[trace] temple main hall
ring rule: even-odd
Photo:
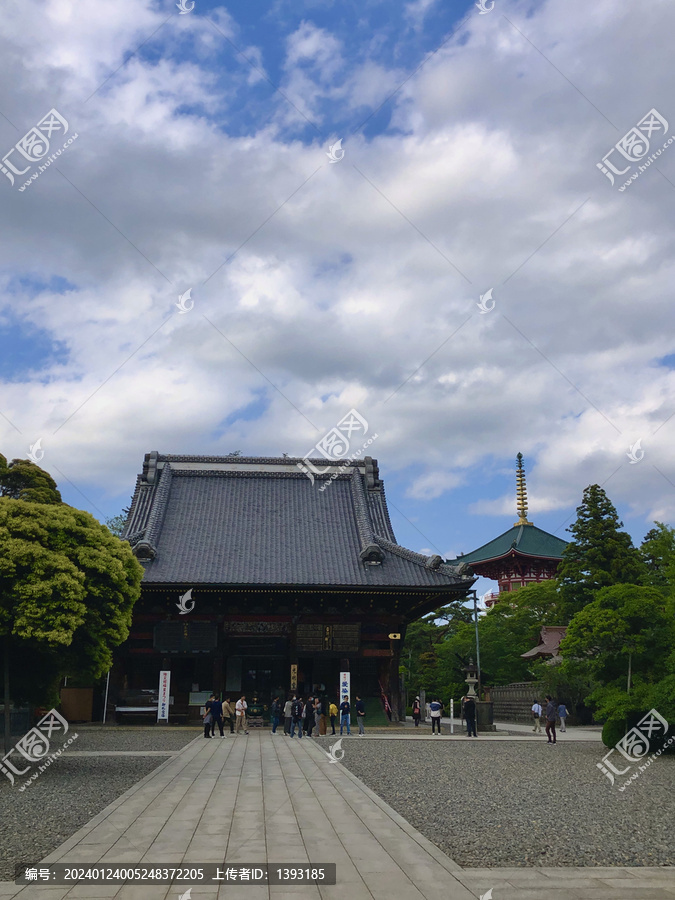
[[[111,703],[129,706],[157,689],[160,671],[171,671],[170,722],[195,720],[205,691],[255,695],[264,703],[295,689],[305,695],[317,690],[337,697],[340,672],[350,671],[352,692],[390,705],[393,720],[402,713],[399,680],[400,649],[408,624],[440,606],[465,597],[475,580],[468,564],[448,565],[439,555],[425,556],[397,544],[376,459],[340,460],[326,468],[325,460],[313,461],[324,470],[312,482],[297,466],[305,461],[289,458],[220,457],[164,455],[154,451],[145,455],[123,535],[144,567],[141,597],[135,607],[130,638],[117,650],[110,680]]]

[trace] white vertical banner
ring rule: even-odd
[[[340,672],[340,689],[339,693],[340,699],[340,704],[344,701],[350,699],[350,672]]]
[[[157,721],[165,721],[168,723],[169,714],[170,692],[170,682],[171,674],[169,670],[161,670],[159,676],[159,683]]]

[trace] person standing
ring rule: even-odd
[[[278,696],[273,699],[270,710],[272,730],[272,734],[276,734],[276,730],[279,724],[281,713],[282,712],[281,707]]]
[[[284,734],[288,736],[291,732],[292,712],[292,703],[296,699],[294,694],[293,697],[289,698],[285,703],[283,712],[284,714]]]
[[[222,707],[223,711],[223,717],[229,722],[230,734],[235,734],[235,711],[232,705],[231,698],[228,696],[223,703]]]
[[[211,710],[216,695],[211,694],[211,695],[205,704],[203,721],[204,729],[204,738],[212,738],[211,729],[213,720],[213,716]]]
[[[214,736],[216,724],[218,725],[220,736],[224,738],[222,714],[223,707],[218,695],[215,695],[210,709],[212,717],[211,726],[211,736]]]
[[[565,704],[561,702],[558,707],[558,716],[560,720],[560,728],[561,732],[566,732],[566,719],[568,712]]]
[[[248,706],[245,696],[243,694],[236,704],[236,731],[237,736],[242,728],[243,728],[245,734],[249,733],[247,729],[246,713]]]
[[[531,709],[534,720],[534,726],[533,730],[536,734],[541,732],[541,723],[540,719],[542,714],[542,706],[536,699]]]
[[[343,735],[343,729],[346,725],[347,735],[351,735],[350,726],[350,704],[347,696],[339,706],[340,712],[340,735]]]
[[[414,722],[415,727],[418,727],[420,723],[421,713],[421,708],[420,699],[418,695],[413,702],[412,707],[412,714]]]
[[[318,737],[321,732],[321,713],[322,705],[321,700],[317,697],[314,704],[314,712],[315,720],[316,736]]]
[[[476,728],[476,707],[475,700],[471,697],[467,697],[464,699],[463,712],[467,728],[467,736],[470,737],[472,736],[477,737]]]
[[[356,696],[356,701],[355,706],[357,717],[359,736],[363,736],[365,734],[364,723],[366,711],[365,710],[365,704],[358,694]]]
[[[437,727],[439,736],[441,733],[441,718],[443,706],[439,699],[436,699],[430,703],[430,715],[432,727],[432,734],[436,733],[435,730]]]
[[[335,735],[336,733],[335,727],[338,713],[338,707],[334,702],[330,702],[329,711],[330,722],[332,730],[332,735]]]
[[[312,731],[314,724],[314,697],[309,696],[303,710],[304,730],[307,737],[312,737]]]
[[[292,702],[291,715],[290,737],[293,738],[295,735],[295,729],[298,728],[298,738],[302,739],[303,735],[303,714],[304,710],[303,705],[302,698],[296,698],[295,696]]]
[[[546,726],[545,728],[549,744],[556,744],[556,728],[557,706],[549,694],[545,697],[547,702],[546,709]]]

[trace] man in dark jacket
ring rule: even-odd
[[[557,706],[549,694],[546,697],[546,708],[545,712],[546,718],[546,726],[545,728],[549,744],[556,744],[556,728]]]
[[[211,703],[210,710],[212,716],[211,727],[211,736],[215,735],[215,728],[217,723],[219,730],[221,738],[224,736],[223,727],[223,718],[222,720],[223,707],[222,703],[218,697],[218,695],[213,695],[213,699]]]
[[[340,735],[343,735],[343,729],[346,725],[348,735],[351,735],[350,726],[350,704],[347,697],[345,697],[339,708],[340,712]]]
[[[298,730],[298,737],[302,739],[303,733],[303,710],[304,710],[302,698],[296,698],[294,697],[292,702],[291,711],[291,720],[290,737],[294,738],[296,726]]]
[[[215,697],[212,693],[209,698],[205,703],[203,720],[204,734],[204,738],[212,738],[211,727],[213,719],[211,710]]]
[[[275,734],[279,723],[282,711],[278,695],[272,702],[270,711],[272,730],[272,734]]]
[[[358,694],[356,698],[355,708],[356,712],[359,731],[359,736],[363,736],[365,733],[364,725],[365,715],[365,704]]]
[[[467,697],[464,702],[463,708],[463,712],[467,727],[467,736],[470,737],[472,736],[477,737],[476,728],[476,709],[475,700],[471,697]]]
[[[312,730],[314,727],[314,697],[308,697],[303,714],[305,722],[305,733],[308,737],[312,737]]]

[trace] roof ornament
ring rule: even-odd
[[[517,455],[516,480],[517,510],[519,518],[513,526],[524,525],[534,525],[527,518],[528,503],[525,473],[523,465],[523,455],[519,452]]]
[[[366,486],[369,491],[381,490],[382,483],[379,477],[379,472],[378,461],[369,456],[364,457]]]
[[[374,543],[368,543],[361,551],[359,555],[364,564],[369,565],[379,565],[384,561],[385,557],[384,553],[378,545]]]
[[[158,455],[159,457],[158,451],[154,451],[145,454],[143,466],[143,480],[149,484],[154,484],[156,479],[157,471]]]

